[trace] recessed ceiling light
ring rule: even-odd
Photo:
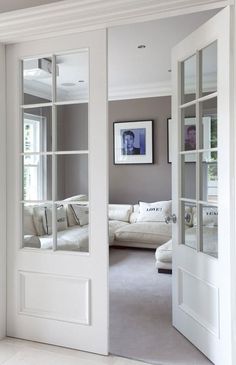
[[[60,84],[65,87],[72,87],[76,85],[75,83],[70,82],[67,82]]]
[[[146,45],[142,44],[141,44],[137,46],[138,49],[142,49],[146,48]]]

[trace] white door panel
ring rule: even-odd
[[[7,199],[8,203],[7,222],[8,242],[7,246],[8,252],[7,335],[11,336],[104,354],[108,354],[108,240],[107,217],[108,191],[107,114],[107,50],[106,29],[97,31],[77,34],[50,39],[16,44],[7,46],[7,157],[8,171],[7,175],[8,187]],[[85,156],[89,167],[74,170],[74,175],[83,170],[80,181],[82,186],[84,177],[88,174],[89,218],[89,251],[85,252],[76,251],[60,245],[62,241],[61,232],[57,229],[59,220],[57,211],[62,203],[63,211],[67,206],[59,195],[60,171],[64,171],[67,192],[77,188],[72,185],[74,177],[69,168],[75,158],[82,161]],[[52,79],[52,100],[42,100],[41,104],[33,101],[24,107],[21,95],[22,79],[22,59],[36,58],[51,59],[53,71],[49,72]],[[60,142],[57,135],[59,123],[68,123],[63,130],[65,135],[69,134],[69,113],[59,122],[59,108],[75,108],[88,102],[88,150],[84,149],[76,151],[58,151]],[[30,160],[30,153],[22,152],[22,113],[26,108],[27,118],[37,110],[50,110],[52,131],[48,132],[47,138],[53,138],[46,150],[32,154],[35,159]],[[84,49],[88,50],[88,70],[81,62],[81,78],[86,76],[88,71],[88,80],[82,80],[80,84],[88,82],[89,92],[86,96],[68,98],[62,91],[59,99],[59,85],[56,94],[57,68],[61,69],[64,55],[77,54],[80,61],[80,52]],[[47,232],[39,236],[41,248],[22,247],[22,238],[24,234],[22,227],[22,208],[31,202],[29,207],[42,205],[51,207],[52,235]],[[52,198],[41,201],[25,202],[21,192],[25,185],[25,181],[21,180],[22,169],[27,170],[28,166],[21,167],[22,159],[27,157],[30,162],[38,161],[38,156],[43,159],[47,155],[47,163],[42,174],[42,179],[47,178],[50,165],[50,183],[46,181],[45,188]],[[63,83],[69,83],[75,72],[68,73],[68,80],[64,76]],[[74,195],[84,193],[78,188]],[[77,68],[77,63],[73,62],[69,65]],[[44,84],[42,91],[48,82],[41,80]],[[60,163],[64,157],[63,170]],[[69,90],[63,86],[60,90]],[[72,202],[78,207],[78,201]],[[48,218],[47,214],[46,224],[48,229]],[[67,87],[78,87],[70,84]],[[43,79],[45,73],[41,71]],[[76,241],[76,234],[72,237]],[[37,245],[37,238],[33,237]]]
[[[231,168],[231,157],[230,150],[232,141],[230,132],[230,8],[225,8],[175,47],[172,54],[173,95],[172,104],[173,134],[173,162],[172,166],[173,182],[172,186],[173,204],[173,213],[177,215],[177,224],[173,224],[173,325],[207,356],[212,361],[216,364],[231,364],[231,324],[230,261],[231,241],[230,228],[232,205],[230,198]],[[188,213],[190,220],[186,219]]]

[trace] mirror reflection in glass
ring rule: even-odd
[[[47,246],[43,240],[46,235],[47,227],[47,221],[45,213],[47,209],[52,209],[52,205],[48,204],[24,204],[22,208],[23,226],[23,247],[43,249],[47,248],[48,249],[53,247],[53,240],[52,236],[47,238]]]
[[[196,204],[189,203],[185,202],[182,202],[182,223],[183,221],[182,228],[182,243],[191,248],[196,249],[197,247],[197,239],[196,224],[196,220],[194,221],[196,213]]]
[[[57,151],[75,151],[88,150],[88,103],[82,103],[78,104],[64,105],[57,106]]]
[[[89,94],[89,58],[87,50],[82,50],[78,52],[66,55],[56,56],[57,74],[57,80],[56,78],[57,86],[57,96],[56,100],[60,102],[77,100],[79,101],[88,102]]]
[[[182,104],[189,102],[196,99],[196,55],[194,55],[182,62],[182,81],[183,87]]]
[[[200,163],[201,172],[200,170],[201,178],[201,200],[206,202],[217,203],[218,197],[218,171],[217,152],[215,151],[201,153],[200,156],[201,165]]]
[[[47,57],[43,58],[36,59],[38,58],[24,60],[22,61],[23,65],[23,104],[26,105],[43,103],[47,103],[52,101],[52,57]]]
[[[200,54],[202,59],[201,61],[202,63],[202,70],[201,81],[202,89],[201,96],[205,96],[209,94],[213,93],[217,91],[217,41],[215,41],[208,46],[201,50]]]
[[[52,112],[51,107],[44,107],[42,108],[38,108],[28,109],[24,111],[23,116],[23,152],[31,152],[29,153],[38,152],[46,152],[52,150]]]
[[[57,216],[57,250],[75,251],[84,252],[89,252],[89,204],[86,196],[78,196],[67,199],[67,204],[56,204]],[[69,200],[71,199],[75,201]]]
[[[182,188],[182,198],[191,199],[195,200],[196,198],[196,161],[197,157],[196,153],[192,153],[190,154],[186,154],[182,156],[182,182],[181,186]]]
[[[44,200],[52,200],[52,160],[51,156],[35,154],[28,154],[23,157],[23,200],[31,201]]]
[[[208,255],[212,256],[216,258],[218,257],[218,207],[216,206],[202,206],[200,211],[201,213],[201,251]]]
[[[196,110],[195,105],[182,109],[182,126],[181,133],[182,137],[181,139],[182,143],[182,147],[181,150],[183,151],[187,151],[196,150],[197,146],[197,138],[196,117]]]
[[[88,154],[63,154],[57,156],[57,201],[62,201],[65,199],[75,196],[85,195],[88,196]]]

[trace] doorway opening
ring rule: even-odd
[[[171,49],[179,42],[219,11],[209,11],[119,27],[109,29],[108,48],[109,64],[109,219],[110,263],[110,353],[155,364],[166,363],[186,365],[195,362],[201,364],[211,364],[209,360],[172,326],[172,224],[164,221],[171,216],[171,203],[172,199],[171,186],[172,139],[171,118]],[[196,110],[191,106],[185,116],[186,126],[186,146],[196,142]],[[217,105],[216,99],[205,105],[205,123],[211,129],[210,133],[213,138]],[[186,187],[190,194],[196,188],[194,168],[194,161],[186,161]],[[207,182],[208,197],[217,195],[217,175],[214,160],[209,168],[211,177]],[[186,240],[193,244],[194,223],[191,214],[186,211]],[[191,93],[194,66],[190,60],[185,72],[189,72],[189,97]],[[207,55],[211,61],[214,50]],[[207,75],[209,84],[210,86],[210,75]],[[188,205],[187,209],[194,208]]]

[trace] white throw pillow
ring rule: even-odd
[[[150,203],[140,202],[139,205],[139,213],[137,218],[137,222],[163,222],[167,216],[171,214],[171,201],[161,201],[159,202]]]
[[[65,206],[67,214],[68,226],[70,227],[76,225],[77,225],[76,218],[75,220],[73,209],[72,211],[71,204],[66,204]],[[63,200],[66,202],[67,202],[74,201],[72,202],[79,201],[87,201],[88,199],[87,195],[82,194],[74,196],[73,196],[69,198]]]
[[[46,233],[43,226],[43,219],[45,212],[45,208],[48,206],[43,204],[41,205],[37,205],[33,207],[33,219],[34,223],[37,233],[38,236],[42,236]]]
[[[56,210],[57,220],[57,231],[61,231],[66,230],[68,226],[67,223],[66,209],[65,209],[64,205],[58,205]],[[52,233],[52,206],[48,206],[44,208],[43,225],[45,231],[47,235],[51,235]]]
[[[132,205],[113,204],[109,204],[109,220],[116,220],[125,222],[129,222],[130,214],[131,214],[133,209]]]
[[[203,212],[203,226],[214,227],[214,226],[218,226],[218,208],[216,207],[204,207]],[[193,225],[196,226],[197,224],[197,214],[195,206],[193,209]]]
[[[75,219],[76,219],[77,224],[82,225],[80,226],[87,225],[89,222],[89,206],[87,205],[72,204],[71,206],[73,210]]]
[[[37,233],[33,219],[33,206],[27,206],[25,205],[23,210],[24,218],[24,235],[35,236],[37,235]]]

